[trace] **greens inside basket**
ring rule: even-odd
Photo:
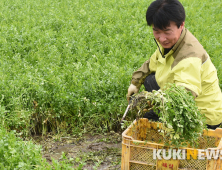
[[[177,147],[191,145],[196,145],[198,139],[202,134],[204,129],[206,129],[206,119],[204,115],[200,113],[196,105],[195,100],[191,92],[187,91],[183,86],[177,86],[174,84],[168,84],[164,90],[153,91],[151,92],[143,91],[140,93],[133,95],[131,105],[131,111],[136,114],[137,119],[143,118],[144,114],[152,110],[159,116],[159,120],[162,124],[162,128],[158,131],[162,136],[170,139],[170,145],[173,145]]]

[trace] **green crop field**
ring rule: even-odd
[[[67,128],[75,133],[84,128],[108,130],[112,129],[116,121],[121,118],[127,105],[126,96],[132,73],[155,51],[156,46],[153,40],[152,30],[146,25],[145,14],[150,1],[126,0],[115,1],[95,0],[91,1],[81,0],[38,0],[34,1],[28,0],[1,0],[0,5],[0,72],[1,108],[0,119],[4,126],[27,134],[31,132],[40,133],[50,131],[59,131]],[[186,13],[186,26],[199,40],[211,57],[218,71],[218,76],[220,80],[220,87],[222,87],[222,52],[221,48],[222,40],[222,16],[221,12],[222,4],[220,0],[212,1],[182,0]]]
[[[132,74],[157,48],[153,39],[152,31],[146,24],[145,16],[148,5],[153,1],[149,0],[80,0],[0,0],[0,113],[1,127],[10,130],[15,130],[23,135],[27,135],[52,131],[58,133],[65,130],[76,134],[91,130],[106,131],[115,129],[115,125],[122,117],[127,105],[126,95]],[[218,71],[220,85],[222,89],[222,12],[221,14],[222,4],[221,0],[180,0],[186,11],[186,19],[185,26],[197,37],[208,53]]]
[[[67,126],[72,129],[85,126],[95,126],[99,123],[104,130],[110,129],[115,121],[121,117],[127,104],[126,93],[133,71],[140,67],[143,62],[149,58],[156,48],[153,38],[151,29],[146,25],[145,14],[150,1],[107,1],[95,0],[91,1],[51,0],[40,1],[22,0],[1,0],[0,5],[0,55],[0,70],[1,108],[7,112],[1,111],[0,117],[4,125],[13,129],[29,132],[41,132],[45,130],[58,130],[63,127]],[[186,10],[186,26],[200,41],[211,57],[218,71],[218,76],[222,88],[222,52],[221,48],[222,40],[222,17],[221,10],[222,4],[219,0],[212,1],[182,0]]]

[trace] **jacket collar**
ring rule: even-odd
[[[172,50],[175,52],[181,43],[185,36],[187,31],[187,30],[184,26],[184,29],[183,29],[180,37],[176,43],[173,47]]]

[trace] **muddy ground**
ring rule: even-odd
[[[69,163],[73,164],[73,169],[94,170],[117,170],[121,169],[121,144],[122,138],[121,133],[109,132],[111,133],[95,134],[85,134],[80,137],[66,136],[49,136],[51,135],[43,136],[33,136],[32,139],[36,144],[42,145],[43,149],[43,156],[50,164],[53,159],[60,161],[65,156],[69,162]]]

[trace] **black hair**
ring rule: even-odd
[[[183,22],[185,21],[185,17],[186,17],[184,8],[182,4],[177,0],[154,0],[150,5],[147,10],[146,17],[147,23],[150,27],[153,23],[154,27],[155,27],[162,30],[166,28],[166,27],[170,25],[170,21],[171,21],[175,22],[178,28],[179,28],[182,23]]]

